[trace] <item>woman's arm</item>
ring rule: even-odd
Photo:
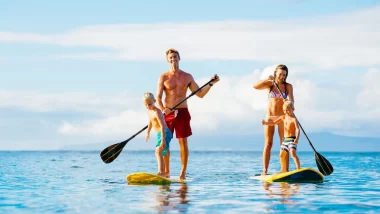
[[[294,105],[294,100],[293,89],[292,85],[288,83],[289,84],[286,84],[287,89],[288,93],[287,100],[292,101]]]
[[[253,85],[253,89],[254,88],[258,90],[261,90],[269,88],[272,84],[273,85],[274,78],[273,76],[269,76],[269,77],[263,80],[258,81],[257,83]]]

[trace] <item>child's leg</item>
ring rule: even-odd
[[[285,127],[284,129],[284,123],[282,122],[278,124],[278,132],[280,139],[279,138],[280,142],[280,146],[282,145],[281,141],[282,142],[284,138]],[[287,171],[289,171],[289,155],[287,152],[285,158],[286,168],[283,168]]]
[[[299,169],[300,169],[300,162],[298,157],[296,153],[296,149],[292,148],[291,147],[290,152],[292,157],[296,165],[296,168]]]
[[[164,160],[162,154],[162,148],[158,146],[156,148],[155,154],[157,161],[158,167],[158,171],[157,175],[164,176],[165,176],[164,171],[165,170],[164,167]]]
[[[164,162],[164,169],[165,177],[170,178],[170,151],[169,149],[164,157],[163,156]]]
[[[278,173],[282,173],[287,172],[287,164],[286,159],[288,156],[288,155],[287,151],[283,150],[281,150],[280,153],[280,157],[281,171]]]

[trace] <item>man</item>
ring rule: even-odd
[[[180,149],[180,155],[182,167],[180,174],[180,179],[185,180],[186,178],[186,172],[189,152],[188,147],[188,142],[187,138],[192,135],[190,124],[191,117],[187,107],[187,103],[186,101],[181,104],[173,111],[169,110],[186,97],[187,89],[189,89],[193,92],[199,89],[198,85],[194,80],[191,74],[185,72],[179,69],[180,56],[178,51],[174,49],[170,49],[166,51],[166,58],[170,65],[170,70],[160,75],[157,87],[157,105],[165,115],[165,120],[172,133],[176,132],[176,138],[178,138]],[[215,74],[211,83],[195,94],[199,97],[203,98],[214,84],[219,81],[219,77]],[[170,177],[169,161],[170,155],[170,151],[166,154],[168,155],[164,156],[165,168],[165,176]],[[163,91],[165,94],[164,103],[162,100]]]

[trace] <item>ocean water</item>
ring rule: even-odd
[[[90,152],[67,151],[43,152],[0,152],[1,163],[0,174],[0,213],[159,213],[264,213],[268,212],[291,213],[380,213],[380,153],[339,153],[319,152],[334,165],[334,174],[325,177],[325,181],[319,184],[305,183],[300,184],[270,183],[247,179],[252,175],[261,172],[261,152],[203,152],[191,151],[189,159],[188,176],[194,178],[193,182],[186,184],[156,185],[129,185],[125,178],[127,174],[139,171],[156,173],[156,163],[153,151],[128,151],[126,147],[116,160],[109,164],[104,164],[99,157],[100,151]],[[302,167],[311,167],[317,169],[313,152],[299,152]],[[179,152],[173,151],[171,158],[171,171],[173,176],[178,176],[180,168]],[[279,170],[278,152],[273,152],[269,171],[273,173]],[[296,168],[291,158],[291,169]]]

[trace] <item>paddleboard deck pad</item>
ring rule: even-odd
[[[154,174],[149,173],[145,172],[135,172],[137,173],[133,173],[126,176],[126,181],[127,179],[128,183],[135,184],[162,184],[181,183],[185,183],[193,181],[193,179],[191,178],[186,178],[186,180],[182,180],[178,178],[180,177],[174,176],[170,176],[172,177],[168,178]]]
[[[252,176],[248,178],[250,179],[259,180],[267,182],[301,182],[299,183],[306,182],[323,182],[324,178],[322,174],[316,170],[315,170],[311,168],[300,168],[302,169],[290,171],[285,173],[271,175],[267,175],[261,176],[262,175]]]

